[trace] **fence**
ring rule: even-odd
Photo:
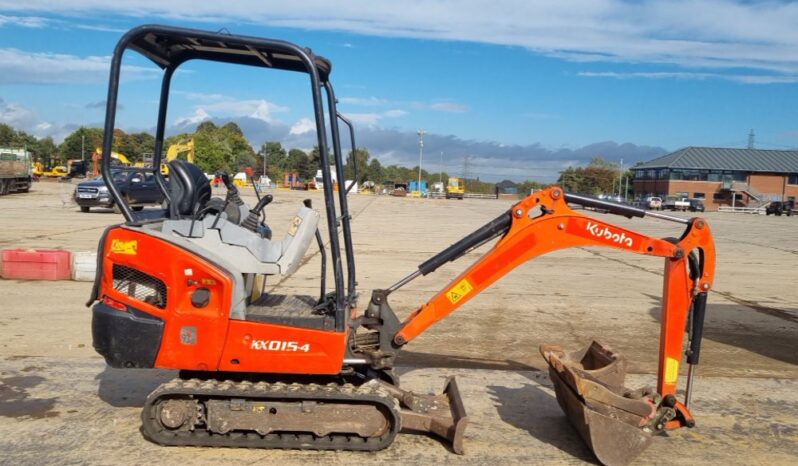
[[[718,212],[737,213],[759,214],[761,215],[765,214],[765,207],[740,207],[720,206],[718,208]]]

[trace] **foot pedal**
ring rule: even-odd
[[[587,347],[577,351],[566,352],[558,345],[540,345],[540,351],[549,366],[549,374],[553,383],[558,403],[582,438],[601,463],[609,466],[626,465],[647,448],[651,441],[653,431],[649,426],[657,417],[658,396],[654,390],[646,388],[634,392],[623,387],[625,377],[626,361],[623,355],[593,340]]]

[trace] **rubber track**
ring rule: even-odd
[[[148,439],[161,445],[181,446],[235,447],[315,450],[341,450],[374,451],[383,449],[390,445],[400,429],[399,402],[376,383],[368,383],[360,385],[330,383],[325,385],[294,383],[241,382],[176,378],[160,386],[148,396],[142,412],[142,433]],[[157,402],[170,398],[184,399],[191,398],[198,400],[234,398],[252,401],[275,401],[308,400],[312,401],[379,405],[384,407],[384,412],[390,413],[391,430],[379,437],[366,438],[353,434],[332,434],[320,437],[312,433],[273,433],[263,436],[255,432],[233,432],[222,434],[210,432],[199,426],[192,431],[181,430],[175,431],[163,427],[159,420],[156,407]]]

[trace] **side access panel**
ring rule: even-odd
[[[228,327],[233,282],[230,276],[220,268],[187,250],[134,228],[118,227],[108,230],[101,257],[101,280],[97,299],[108,298],[151,315],[163,322],[163,335],[155,364],[156,369],[217,370]],[[197,301],[199,305],[191,303],[198,293],[208,297]]]
[[[267,323],[234,320],[230,322],[228,335],[218,370],[229,371],[310,374],[325,374],[334,375],[340,373],[343,362],[347,336],[346,332],[338,332],[286,326]]]

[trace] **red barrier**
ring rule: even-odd
[[[2,251],[2,277],[6,279],[49,280],[67,280],[71,278],[71,252],[63,250],[43,249],[8,249]]]

